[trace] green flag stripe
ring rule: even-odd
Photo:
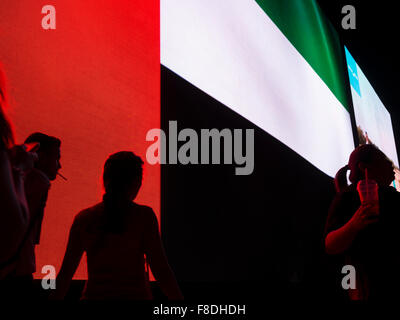
[[[255,0],[258,4],[277,26],[286,37],[326,84],[337,98],[348,111],[349,109],[349,98],[345,87],[346,67],[344,63],[342,50],[338,35],[336,31],[321,10],[315,0]]]

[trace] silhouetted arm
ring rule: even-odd
[[[29,218],[24,192],[24,188],[23,179],[21,174],[12,170],[8,155],[6,150],[0,150],[0,204],[1,208],[0,223],[0,263],[10,258],[17,249],[24,234],[28,226]]]
[[[183,299],[183,296],[176,281],[175,277],[168,263],[160,237],[157,219],[152,209],[151,212],[146,216],[145,233],[145,251],[152,273],[158,282],[161,289],[168,299],[173,300],[179,300]]]
[[[359,208],[350,220],[346,224],[339,228],[333,231],[329,232],[325,239],[325,249],[326,253],[331,254],[339,254],[344,252],[350,247],[360,230],[364,229],[368,225],[372,223],[376,223],[379,218],[378,213],[379,207],[375,204],[361,205]]]
[[[57,277],[56,282],[56,290],[50,295],[50,299],[63,299],[68,291],[72,278],[79,264],[84,251],[84,247],[82,243],[81,234],[81,227],[79,221],[76,217],[71,227],[66,252],[63,260],[62,265]]]

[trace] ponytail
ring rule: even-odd
[[[347,180],[347,170],[349,170],[349,166],[347,165],[346,165],[340,169],[339,170],[336,174],[334,181],[336,192],[338,193],[342,191],[347,187],[348,187]]]

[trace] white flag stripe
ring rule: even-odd
[[[348,157],[354,147],[350,118],[349,114],[322,80],[254,0],[219,1],[215,0],[161,0],[161,63],[194,85],[264,130],[288,146],[325,173],[333,177],[339,168],[347,163]]]

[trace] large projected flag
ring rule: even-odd
[[[265,1],[245,0],[224,1],[206,0],[161,0],[161,63],[178,75],[278,139],[328,175],[334,176],[338,169],[347,163],[348,157],[354,146],[344,82],[344,70],[339,43],[337,36],[323,16],[315,1],[305,0],[273,0]]]

